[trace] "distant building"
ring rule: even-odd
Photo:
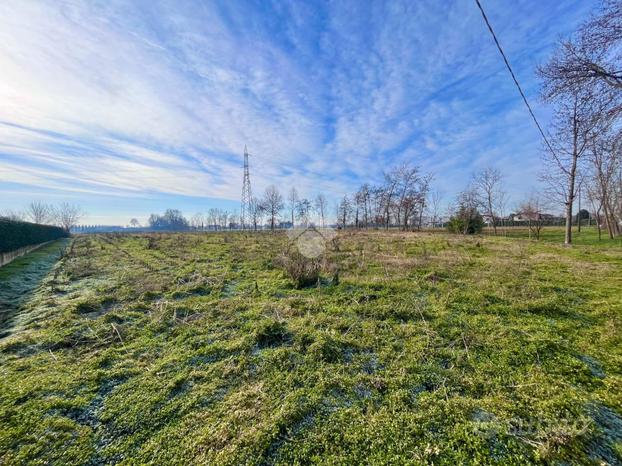
[[[493,224],[493,218],[491,215],[487,214],[482,214],[482,217],[485,224],[489,226]],[[500,218],[499,217],[495,217],[496,221],[496,223],[499,223]]]
[[[507,220],[520,223],[532,221],[541,221],[547,224],[552,225],[564,221],[564,217],[557,216],[552,214],[536,212],[531,212],[527,213],[523,212],[518,212],[509,215]]]

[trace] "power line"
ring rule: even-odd
[[[514,82],[530,114],[542,137],[552,154],[556,154],[555,153],[533,111],[527,99],[505,54],[490,23],[486,14],[479,0],[475,0],[475,1],[490,32],[497,47]]]

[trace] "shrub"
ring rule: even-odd
[[[454,233],[467,234],[476,234],[481,232],[484,226],[484,222],[480,213],[474,208],[461,206],[458,210],[456,214],[451,217],[447,226],[448,230]]]
[[[29,222],[15,221],[4,218],[0,218],[0,253],[13,251],[22,247],[33,245],[69,236],[67,232],[60,227],[30,223]]]
[[[294,281],[296,288],[302,288],[313,285],[318,283],[320,276],[320,272],[322,268],[322,263],[320,258],[308,258],[301,254],[298,250],[294,250],[282,255],[278,261],[287,276]]]

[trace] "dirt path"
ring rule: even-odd
[[[12,320],[19,311],[20,305],[28,299],[52,269],[60,257],[59,251],[68,244],[69,240],[65,239],[56,241],[15,260],[9,264],[0,268],[0,338],[9,333],[12,326]]]

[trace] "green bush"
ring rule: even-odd
[[[0,253],[9,252],[27,246],[41,243],[69,236],[67,232],[60,227],[23,222],[0,218]]]
[[[476,234],[481,232],[484,226],[484,221],[480,213],[475,208],[469,207],[460,207],[455,215],[452,216],[449,221],[447,227],[450,232],[464,234]]]

